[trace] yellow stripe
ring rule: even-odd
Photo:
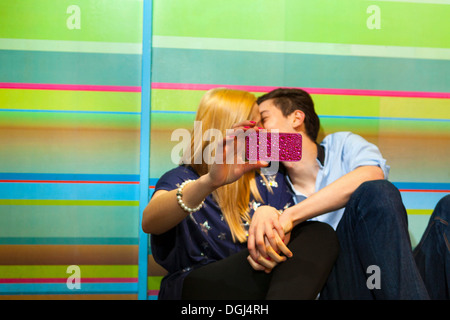
[[[140,112],[140,93],[130,92],[106,92],[84,91],[46,90],[0,89],[0,109],[15,109],[38,110],[90,111],[127,112]]]

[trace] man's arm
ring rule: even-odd
[[[384,179],[384,174],[381,168],[377,166],[361,166],[343,176],[296,205],[286,209],[280,219],[280,221],[284,228],[289,228],[284,232],[289,232],[293,227],[302,222],[325,213],[331,212],[342,208],[346,205],[354,191],[363,183],[367,181],[374,180]]]
[[[361,166],[338,179],[301,202],[285,210],[283,214],[279,217],[279,221],[285,233],[289,233],[297,224],[317,216],[340,209],[346,205],[354,191],[365,181],[384,179],[384,174],[381,168],[377,166]],[[261,219],[258,218],[259,213],[257,209],[253,217],[248,242],[248,247],[250,254],[254,261],[261,261],[260,256],[267,256],[267,251],[265,239],[267,236],[267,230],[278,230],[280,227],[272,222],[277,215],[276,210],[272,210],[272,214],[268,209],[261,208]],[[283,252],[282,248],[273,247],[274,250]]]

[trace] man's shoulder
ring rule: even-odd
[[[366,139],[359,135],[349,131],[344,131],[342,132],[337,132],[327,135],[324,139],[320,144],[324,147],[327,154],[330,152],[336,153],[340,153],[347,152],[344,150],[358,150],[362,148],[365,148],[372,145]]]
[[[329,134],[326,136],[325,137],[321,143],[321,144],[334,143],[338,142],[339,141],[344,141],[350,137],[355,136],[359,136],[349,131],[343,131],[341,132],[336,132]]]

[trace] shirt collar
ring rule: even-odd
[[[282,171],[285,176],[287,182],[290,188],[294,195],[295,202],[297,203],[307,198],[305,195],[297,191],[294,187],[289,177],[285,168],[283,166]],[[325,147],[316,143],[317,147],[317,160],[322,167],[324,166],[325,160]]]
[[[322,166],[323,168],[325,161],[325,147],[316,143],[317,149],[317,159]]]

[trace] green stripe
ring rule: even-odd
[[[398,98],[380,97],[380,115],[384,117],[399,117],[429,119],[450,119],[450,99],[440,99],[408,98]],[[448,124],[447,130],[450,130],[450,124]]]
[[[49,40],[88,41],[123,42],[141,43],[142,39],[142,0],[110,0],[106,1],[94,0],[56,1],[52,0],[23,0],[19,1],[0,1],[0,38],[38,39]],[[70,30],[67,26],[67,21],[72,14],[67,12],[69,5],[77,5],[81,12],[80,29]]]
[[[412,247],[414,248],[420,241],[428,224],[430,216],[428,215],[423,215],[409,214],[408,217],[408,229],[411,240]]]
[[[83,41],[69,41],[47,40],[14,39],[0,39],[0,49],[5,50],[43,51],[70,52],[99,53],[124,54],[142,54],[142,44],[136,43],[121,43],[105,42]]]
[[[198,107],[200,101],[203,95],[207,91],[199,90],[176,90],[156,89],[152,89],[151,94],[151,100],[152,110],[164,111],[196,111]]]
[[[136,92],[110,92],[51,90],[31,90],[9,89],[0,89],[0,108],[10,109],[43,110],[60,110],[83,111],[120,112],[140,112],[140,93]]]
[[[450,115],[448,111],[450,107],[450,99],[439,99],[388,97],[364,96],[331,95],[321,94],[311,94],[315,104],[316,112],[320,115],[355,116],[378,117],[410,118],[427,119],[450,119]],[[152,89],[152,111],[183,111],[196,112],[198,104],[201,98],[206,91],[200,90],[168,90]],[[258,97],[264,93],[259,92],[254,94]]]
[[[0,199],[0,205],[28,206],[139,206],[139,201],[113,200],[27,200],[5,199]]]
[[[448,92],[449,88],[448,81],[443,80],[449,77],[450,60],[405,59],[372,57],[315,55],[307,54],[291,54],[260,52],[249,52],[155,48],[153,52],[154,63],[152,69],[152,82],[214,84],[224,86],[228,84],[262,86],[273,86],[315,88],[336,88],[401,91]],[[232,72],[239,69],[239,73]]]
[[[380,97],[358,96],[323,95],[317,95],[313,94],[312,97],[315,103],[316,112],[319,114],[334,115],[361,116],[379,116],[379,109]],[[206,91],[198,90],[170,90],[152,89],[152,111],[185,111],[196,112],[199,103],[201,98]],[[259,92],[254,92],[255,97],[264,94]],[[413,117],[409,112],[408,116]],[[423,116],[422,111],[420,116]]]
[[[395,2],[412,3],[416,3],[433,4],[444,4],[449,5],[450,3],[450,1],[448,0],[371,0],[374,1],[391,2]]]
[[[73,273],[67,273],[68,266],[62,265],[10,265],[6,266],[0,266],[0,278],[67,278]],[[88,278],[118,278],[137,277],[138,269],[138,265],[80,265],[80,270],[81,282],[83,277]]]
[[[128,203],[129,207],[118,204],[115,206],[100,206],[101,204],[94,201],[91,206],[83,205],[76,205],[62,201],[57,205],[49,201],[10,201],[6,200],[9,204],[15,203],[17,205],[7,205],[1,206],[0,225],[0,234],[1,238],[68,238],[131,238],[136,237],[138,230],[138,214],[137,203]],[[5,200],[2,200],[4,205]]]
[[[362,119],[357,116],[346,118],[341,108],[339,112],[343,115],[342,119],[338,113],[337,118],[324,114],[319,113],[321,125],[327,134],[339,131],[350,131],[364,135],[377,135],[385,137],[392,136],[404,136],[419,135],[423,137],[440,137],[445,139],[450,137],[450,123],[447,121],[433,121],[411,120],[406,121],[393,119],[380,119],[376,118],[370,119]],[[195,118],[195,114],[171,114],[157,113],[151,116],[152,134],[156,142],[156,134],[161,134],[160,131],[164,131],[170,133],[174,130],[179,128],[192,129]],[[154,154],[161,154],[159,148]],[[333,106],[329,106],[329,110],[331,110]],[[376,114],[376,108],[372,111]],[[170,141],[170,135],[166,138]],[[357,104],[354,104],[355,108],[357,108]],[[153,131],[156,131],[154,136]]]
[[[400,46],[363,45],[349,44],[327,43],[302,42],[235,39],[211,38],[177,37],[171,36],[153,36],[153,46],[160,48],[197,49],[210,50],[222,50],[239,51],[264,52],[307,54],[343,55],[354,56],[389,57],[394,58],[433,59],[450,60],[450,50],[441,48],[402,47]]]
[[[425,215],[430,216],[432,214],[433,210],[425,209],[407,209],[407,214],[410,215]]]
[[[160,288],[160,284],[163,277],[161,276],[149,276],[147,280],[147,286],[149,290],[159,290]]]
[[[132,54],[112,54],[90,53],[58,52],[24,51],[0,50],[0,62],[2,67],[0,70],[0,82],[68,84],[103,85],[130,86],[140,86],[141,59],[140,55]]]
[[[361,119],[357,118],[331,118],[321,117],[320,122],[325,134],[341,131],[350,131],[361,135],[376,136],[385,138],[392,137],[404,137],[419,136],[423,138],[433,138],[450,139],[450,123],[446,122],[407,121],[395,120]],[[420,145],[416,147],[420,150]]]
[[[265,1],[263,5],[257,1],[223,0],[212,1],[206,0],[185,0],[175,1],[157,0],[154,7],[154,34],[160,36],[176,36],[287,41],[337,43],[418,47],[450,48],[449,35],[442,30],[450,30],[450,6],[435,4],[363,1],[359,0],[305,0]],[[366,11],[369,6],[376,4],[381,10],[381,29],[368,30],[366,23],[370,15]]]
[[[87,129],[106,130],[139,130],[140,120],[140,115],[126,114],[94,114],[72,113],[37,112],[15,112],[3,111],[0,117],[0,127],[7,128],[21,128],[25,127],[49,129],[72,129],[83,130]]]

